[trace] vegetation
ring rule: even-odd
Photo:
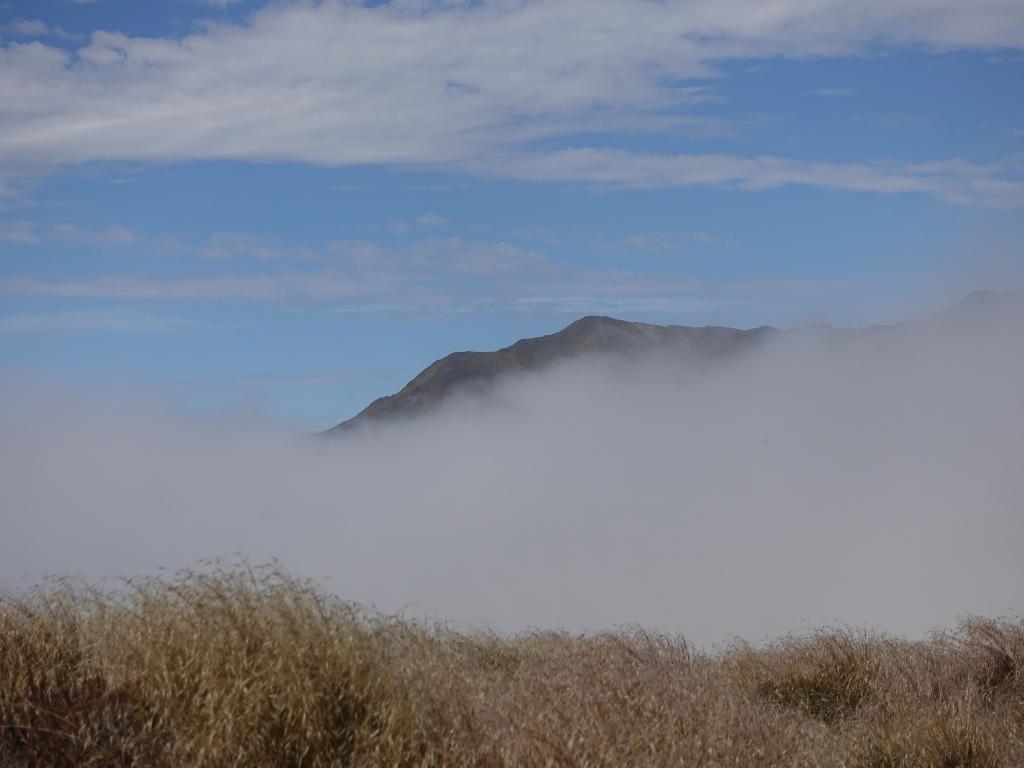
[[[272,569],[230,568],[130,582],[115,590],[99,591],[68,580],[4,598],[0,607],[0,767],[17,766],[622,766],[631,765],[744,766],[984,767],[1024,765],[1024,621],[971,620],[927,642],[909,642],[845,629],[789,638],[759,649],[739,644],[714,655],[697,653],[681,639],[637,630],[584,636],[543,631],[514,637],[462,632],[371,614]]]

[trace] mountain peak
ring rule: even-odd
[[[1001,299],[1005,295],[991,289],[974,289],[958,304],[963,307],[986,306]]]
[[[957,304],[944,314],[951,314],[955,316],[984,316],[992,313],[1015,312],[1024,311],[1024,291],[1020,290],[1010,291],[997,291],[989,289],[978,289],[972,291]]]
[[[592,328],[607,325],[632,325],[636,324],[628,321],[620,320],[609,316],[599,315],[589,315],[581,318],[568,325],[563,331],[566,331],[575,328]]]
[[[697,366],[734,355],[780,332],[768,325],[747,330],[718,326],[658,325],[627,321],[603,315],[588,315],[547,336],[522,339],[507,347],[491,352],[464,351],[450,354],[432,363],[395,394],[379,398],[354,417],[328,430],[325,434],[338,434],[366,424],[419,416],[429,411],[452,393],[468,391],[481,391],[503,374],[538,370],[552,364],[586,355],[603,354],[631,355],[650,352],[667,354]],[[991,313],[1024,312],[1024,291],[1000,292],[989,290],[974,290],[939,318],[983,317]],[[837,333],[830,326],[819,326],[814,332]]]
[[[427,412],[445,398],[458,391],[479,391],[505,373],[534,371],[560,361],[593,354],[630,354],[653,351],[661,351],[699,361],[710,360],[749,346],[775,329],[763,327],[748,331],[714,326],[699,327],[653,325],[627,321],[603,315],[591,315],[580,318],[561,330],[546,336],[522,339],[507,347],[491,352],[457,352],[435,361],[416,376],[397,393],[377,399],[356,416],[328,430],[326,435],[345,432],[364,424],[417,416]]]

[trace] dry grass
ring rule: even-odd
[[[680,638],[635,631],[583,636],[541,632],[515,637],[463,633],[369,614],[274,570],[241,567],[133,582],[113,591],[97,591],[72,582],[55,583],[31,593],[5,596],[0,604],[0,767],[27,766],[577,766],[833,766],[883,768],[1024,766],[1024,622],[972,620],[925,643],[910,643],[844,629],[785,639],[763,650],[739,645],[716,655],[697,654]]]

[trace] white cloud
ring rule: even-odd
[[[49,33],[49,26],[43,22],[38,20],[22,19],[17,19],[2,26],[2,31],[8,34],[20,37],[35,37],[44,36]]]
[[[713,233],[705,231],[699,231],[693,234],[693,239],[705,245],[723,245],[728,241],[724,241],[718,236]]]
[[[671,234],[649,233],[629,236],[623,239],[621,245],[627,252],[660,253],[669,253],[680,250],[683,244],[683,239],[679,235]]]
[[[409,232],[414,229],[439,229],[446,228],[449,224],[447,219],[435,213],[425,213],[416,218],[414,221],[404,221],[398,220],[390,222],[389,226],[391,230],[397,234],[404,234]]]
[[[121,246],[131,245],[137,243],[139,239],[133,231],[125,227],[116,226],[101,230],[94,230],[82,229],[76,225],[66,224],[60,224],[53,228],[53,238],[79,244],[87,244]]]
[[[1003,1],[913,0],[720,0],[645,2],[630,0],[566,0],[455,2],[406,1],[374,6],[328,0],[318,3],[274,4],[251,15],[244,24],[208,22],[199,33],[180,39],[138,38],[100,30],[75,55],[36,43],[11,43],[0,49],[0,160],[9,174],[39,172],[62,164],[110,160],[169,162],[194,159],[285,160],[327,165],[377,164],[471,170],[487,166],[495,152],[522,158],[524,142],[591,131],[665,130],[696,118],[679,114],[680,107],[709,95],[691,79],[713,74],[716,63],[736,58],[857,55],[888,47],[1024,47],[1024,5]],[[847,183],[827,184],[833,166],[782,159],[762,158],[730,158],[731,165],[753,164],[758,177],[799,176],[797,183],[878,191],[920,191],[921,183],[912,171],[843,165]],[[933,193],[950,202],[986,203],[1014,198],[1014,182],[993,173],[985,180]],[[693,183],[720,183],[715,172],[707,182],[672,156],[665,161]],[[756,190],[766,186],[741,169],[725,181]],[[722,155],[684,162],[722,165]],[[649,183],[650,172],[634,175],[631,184]],[[528,164],[551,165],[552,157],[544,154]],[[491,170],[525,176],[506,166]]]
[[[443,228],[448,226],[448,220],[440,215],[432,213],[426,213],[417,218],[417,223],[418,225],[425,228]]]
[[[45,227],[29,221],[0,222],[0,241],[34,245],[46,242],[61,242],[79,245],[124,246],[136,244],[139,240],[138,236],[130,229],[118,225],[104,229],[89,229],[66,223],[58,224],[51,227]]]
[[[847,96],[851,95],[855,92],[849,88],[831,87],[822,87],[809,90],[804,92],[807,95],[811,95],[833,97]]]
[[[68,33],[63,27],[47,24],[40,20],[19,18],[0,26],[0,33],[17,38],[55,37],[65,39],[71,39],[78,36]]]
[[[625,237],[618,246],[613,246],[612,250],[637,253],[664,254],[680,252],[696,243],[705,246],[719,246],[729,243],[711,232],[703,231],[699,231],[691,233],[662,233],[656,232],[636,234]]]
[[[544,152],[529,152],[494,156],[474,164],[476,170],[498,176],[530,180],[577,182],[628,188],[663,188],[707,185],[752,190],[773,189],[788,185],[800,185],[839,190],[889,194],[910,192],[927,193],[951,203],[999,208],[1024,206],[1024,178],[1003,175],[1008,170],[997,166],[973,164],[960,159],[920,164],[901,164],[823,163],[768,156],[750,158],[724,154],[658,155],[606,149],[582,148]]]
[[[441,283],[453,286],[461,279],[518,277],[529,279],[556,273],[561,268],[540,252],[503,242],[470,241],[457,237],[422,240],[408,247],[391,249],[363,241],[333,243],[329,249],[333,255],[342,259],[348,268],[368,277],[372,276],[375,282],[392,286],[408,282]]]
[[[264,237],[250,233],[232,232],[216,232],[206,242],[198,246],[183,246],[185,250],[206,259],[225,261],[243,258],[265,261],[280,260],[305,260],[310,261],[318,259],[318,254],[312,249],[290,246],[268,240]],[[179,244],[172,243],[167,246],[173,249],[183,247]]]

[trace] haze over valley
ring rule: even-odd
[[[482,386],[454,390],[415,417],[373,420],[328,441],[248,424],[209,424],[148,408],[7,390],[3,402],[5,508],[15,510],[0,546],[5,580],[71,570],[95,578],[186,566],[201,559],[239,552],[259,563],[274,558],[296,573],[325,579],[330,590],[381,609],[510,631],[539,627],[597,629],[635,623],[684,633],[692,641],[714,644],[736,635],[762,640],[795,629],[847,622],[918,637],[965,614],[1003,615],[1014,610],[1020,584],[1024,437],[1024,362],[1020,294],[976,293],[951,310],[903,325],[838,331],[825,328],[753,333],[667,330],[639,352],[615,340],[638,327],[607,319],[580,321],[605,330],[583,355],[552,356],[543,367],[510,372]],[[692,336],[730,340],[703,348],[690,345]]]

